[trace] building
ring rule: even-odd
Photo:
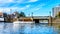
[[[15,18],[13,21],[23,21],[27,22],[32,21],[35,23],[51,23],[50,17],[48,16],[33,16],[33,18],[30,16],[26,17],[21,17],[18,19]]]
[[[3,12],[0,12],[0,22],[3,21],[4,21]]]
[[[18,12],[15,12],[11,15],[13,15],[13,18],[17,18],[18,14]]]
[[[58,13],[59,11],[60,13],[60,5],[56,7],[55,7],[52,9],[53,15],[54,18]]]
[[[0,12],[0,17],[3,17],[3,12]]]

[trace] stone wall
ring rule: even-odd
[[[60,23],[60,18],[54,18],[56,19],[52,20],[52,23]]]

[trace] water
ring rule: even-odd
[[[48,24],[20,24],[16,23],[18,24],[8,23],[0,23],[0,34],[58,34],[58,29],[56,29],[52,26],[48,26]]]

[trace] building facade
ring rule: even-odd
[[[3,12],[0,12],[0,17],[3,17]]]
[[[60,13],[60,6],[56,7],[55,7],[52,9],[53,15],[54,18],[58,13],[59,11]]]
[[[3,21],[4,21],[3,12],[0,12],[0,22]]]

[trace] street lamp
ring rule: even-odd
[[[11,8],[10,11],[10,15],[12,11],[12,10]]]
[[[31,16],[32,16],[33,19],[33,11]]]
[[[51,11],[49,13],[51,18]]]
[[[51,11],[49,13],[50,15],[50,19],[51,25],[52,27],[52,22]]]

